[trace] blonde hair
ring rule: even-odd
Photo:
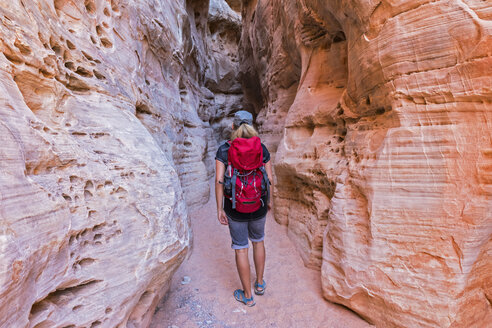
[[[254,129],[254,127],[245,123],[243,123],[236,129],[231,133],[231,141],[232,141],[237,138],[251,138],[255,136],[258,136],[258,132]]]

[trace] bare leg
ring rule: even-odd
[[[253,242],[253,255],[256,272],[256,280],[259,284],[263,284],[263,277],[265,264],[266,254],[265,250],[264,241],[260,241],[262,242]],[[258,288],[258,290],[262,290],[262,288]]]
[[[243,249],[239,249],[235,250],[235,256],[237,268],[241,282],[244,292],[246,298],[251,298],[251,289],[250,270],[250,266],[248,256],[248,247]]]

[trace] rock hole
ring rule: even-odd
[[[126,189],[122,188],[123,187],[118,187],[115,191],[115,193],[119,194],[121,193],[125,193],[127,192]]]
[[[68,82],[64,83],[67,88],[73,91],[78,92],[84,92],[90,90],[90,87],[84,82],[78,78],[74,76],[69,76],[68,78]]]
[[[21,58],[14,54],[10,54],[3,52],[5,53],[3,53],[6,58],[7,59],[14,64],[18,65],[23,63],[23,60]]]
[[[112,312],[112,308],[108,307],[107,309],[106,307],[105,313],[108,314]]]
[[[75,70],[75,66],[73,62],[69,61],[67,62],[65,62],[64,66],[69,69],[73,71]]]
[[[92,36],[90,36],[90,39],[93,44],[97,44],[97,43],[96,39]]]
[[[104,14],[105,15],[109,17],[111,16],[111,15],[108,8],[104,8],[103,12]]]
[[[83,56],[88,60],[90,61],[94,61],[93,57],[86,53],[87,52],[82,51]]]
[[[89,14],[94,14],[96,10],[96,6],[94,0],[86,0],[84,4],[86,9]]]
[[[144,114],[149,115],[153,114],[152,113],[147,105],[143,103],[139,102],[138,101],[135,107],[136,109],[136,115],[138,116]]]
[[[103,27],[108,28],[109,28],[109,24],[106,22],[104,22],[102,23]]]
[[[91,258],[85,258],[79,261],[78,262],[78,263],[82,268],[94,263],[95,261],[95,259]]]
[[[104,32],[103,28],[99,25],[97,25],[96,28],[96,32],[98,36],[102,36]]]
[[[105,223],[100,223],[102,224],[95,225],[92,230],[94,231],[98,231],[102,229],[105,225]]]
[[[98,321],[94,321],[91,325],[90,327],[93,328],[97,327],[101,325],[101,321],[97,320]]]
[[[43,315],[41,313],[48,309],[54,305],[58,307],[69,302],[71,300],[79,296],[80,293],[87,289],[91,289],[93,286],[102,281],[103,280],[88,280],[90,281],[83,282],[78,285],[70,287],[56,289],[45,297],[32,305],[29,315],[29,321],[36,321],[36,317]]]
[[[366,105],[370,105],[371,103],[370,97],[368,95],[366,98]]]
[[[54,0],[54,6],[56,10],[60,10],[64,8],[63,7],[66,1],[64,0]]]
[[[39,71],[45,78],[51,78],[55,76],[52,72],[50,72],[43,68],[40,68]]]
[[[105,80],[106,78],[105,76],[98,71],[97,70],[93,70],[94,77],[95,75],[97,79],[101,80]]]
[[[91,189],[93,188],[93,184],[91,180],[88,180],[86,183],[84,188],[87,189]]]
[[[89,199],[93,197],[93,195],[90,191],[86,190],[84,192],[84,197],[85,199]]]
[[[28,45],[23,43],[18,39],[16,39],[14,43],[14,47],[15,45],[23,55],[30,55],[32,51],[31,52],[31,48]]]
[[[102,236],[104,235],[100,234],[95,234],[93,238],[94,241],[102,239]]]
[[[71,135],[78,136],[86,136],[87,134],[87,133],[79,131],[75,131],[71,132]]]
[[[66,61],[70,61],[72,58],[71,53],[68,51],[64,51],[63,54],[63,60]]]
[[[104,37],[100,39],[102,45],[106,48],[111,48],[113,45],[111,41],[107,38]]]
[[[376,109],[376,114],[379,115],[383,114],[385,113],[385,109],[384,107],[380,107]]]
[[[54,51],[56,55],[61,55],[62,51],[62,47],[57,43],[53,37],[51,37],[50,40],[50,46],[53,51]]]
[[[84,77],[92,77],[93,75],[93,73],[87,69],[81,66],[79,66],[75,72],[76,73]]]
[[[111,7],[114,12],[118,12],[119,11],[118,6],[118,2],[120,1],[115,0],[111,0]]]
[[[67,47],[71,50],[75,50],[76,48],[76,47],[70,40],[66,40]]]
[[[82,305],[77,305],[73,307],[72,310],[72,311],[76,311],[81,308],[82,308]]]
[[[67,201],[71,201],[72,199],[69,195],[65,194],[62,194],[62,197]]]
[[[332,42],[334,43],[343,42],[341,41],[346,41],[346,37],[343,31],[340,31],[336,33],[334,37]]]

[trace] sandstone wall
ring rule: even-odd
[[[201,116],[204,121],[208,121],[213,131],[210,136],[217,146],[208,148],[213,151],[211,164],[207,167],[213,171],[215,168],[214,159],[218,144],[224,140],[230,139],[231,127],[233,113],[243,108],[243,93],[239,77],[240,71],[239,67],[238,46],[241,30],[241,19],[240,14],[232,10],[225,1],[211,0],[210,4],[208,20],[208,25],[209,35],[207,40],[210,59],[205,78],[205,86],[213,96],[208,102],[204,100],[203,112],[201,110]]]
[[[157,1],[98,0],[0,1],[0,82],[0,127],[3,145],[0,149],[0,327],[146,327],[157,303],[167,290],[170,278],[189,250],[191,236],[186,208],[205,202],[209,194],[208,180],[215,143],[209,121],[216,113],[206,112],[209,102],[215,103],[215,94],[205,87],[205,81],[222,83],[210,63],[217,56],[209,54],[207,43],[209,37],[208,1]]]
[[[273,151],[278,146],[275,162],[277,185],[275,204],[276,220],[288,226],[289,235],[296,244],[307,266],[321,269],[323,294],[327,299],[347,306],[381,327],[486,327],[492,320],[492,178],[492,118],[492,5],[483,1],[334,1],[301,0],[277,1],[242,1],[243,31],[241,42],[241,68],[246,100],[255,107],[261,130]]]

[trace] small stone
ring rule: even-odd
[[[189,284],[191,280],[192,279],[188,276],[184,276],[182,279],[181,284],[184,285]]]

